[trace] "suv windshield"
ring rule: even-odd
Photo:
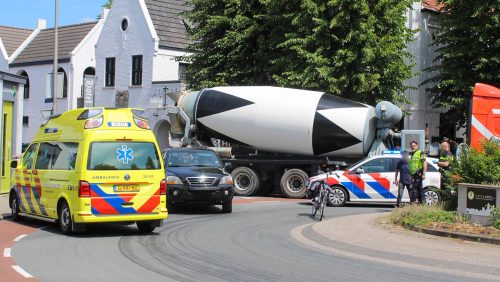
[[[90,149],[88,161],[88,170],[148,170],[161,169],[159,157],[154,143],[138,142],[95,142],[90,145]]]
[[[167,157],[168,160],[166,162],[168,167],[186,167],[191,166],[214,167],[221,167],[221,163],[219,159],[216,154],[212,151],[204,150],[188,150],[183,151],[172,151],[168,152]]]

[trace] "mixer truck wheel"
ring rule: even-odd
[[[239,167],[234,169],[231,174],[233,179],[234,185],[234,193],[239,196],[249,196],[255,194],[259,190],[261,183],[260,179],[257,173],[253,170],[247,167]]]
[[[305,171],[298,169],[290,169],[285,172],[281,178],[280,184],[282,192],[289,198],[301,198],[305,196],[307,186],[307,182],[309,177]]]

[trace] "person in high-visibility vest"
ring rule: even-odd
[[[425,177],[427,170],[426,156],[425,152],[420,149],[417,141],[412,141],[410,144],[412,150],[409,164],[410,168],[410,172],[412,176],[412,189],[417,196],[418,201],[422,204],[425,203],[425,197],[423,189],[423,181]]]
[[[452,153],[450,151],[450,145],[447,141],[443,141],[441,144],[440,156],[438,161],[437,164],[439,168],[439,172],[441,173],[441,188],[446,188],[445,185],[447,182],[447,176],[446,172],[450,170],[451,166],[454,161],[454,157]]]

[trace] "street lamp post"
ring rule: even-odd
[[[58,81],[58,6],[59,0],[55,0],[55,17],[54,38],[54,46],[53,77],[53,95],[52,114],[56,114],[57,108],[57,103]]]

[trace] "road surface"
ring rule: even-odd
[[[396,266],[341,255],[300,243],[291,234],[293,229],[312,222],[310,215],[310,206],[304,203],[284,199],[280,201],[259,200],[233,206],[233,214],[221,214],[219,207],[197,208],[193,211],[191,207],[179,209],[176,214],[172,214],[162,227],[154,235],[140,235],[134,225],[101,225],[91,227],[86,234],[67,237],[60,234],[56,225],[49,225],[29,234],[12,247],[12,257],[17,265],[40,281],[252,281],[459,281],[474,281],[470,277],[466,277]],[[383,206],[353,206],[341,208],[327,208],[327,219],[365,213],[384,212],[391,209]]]

